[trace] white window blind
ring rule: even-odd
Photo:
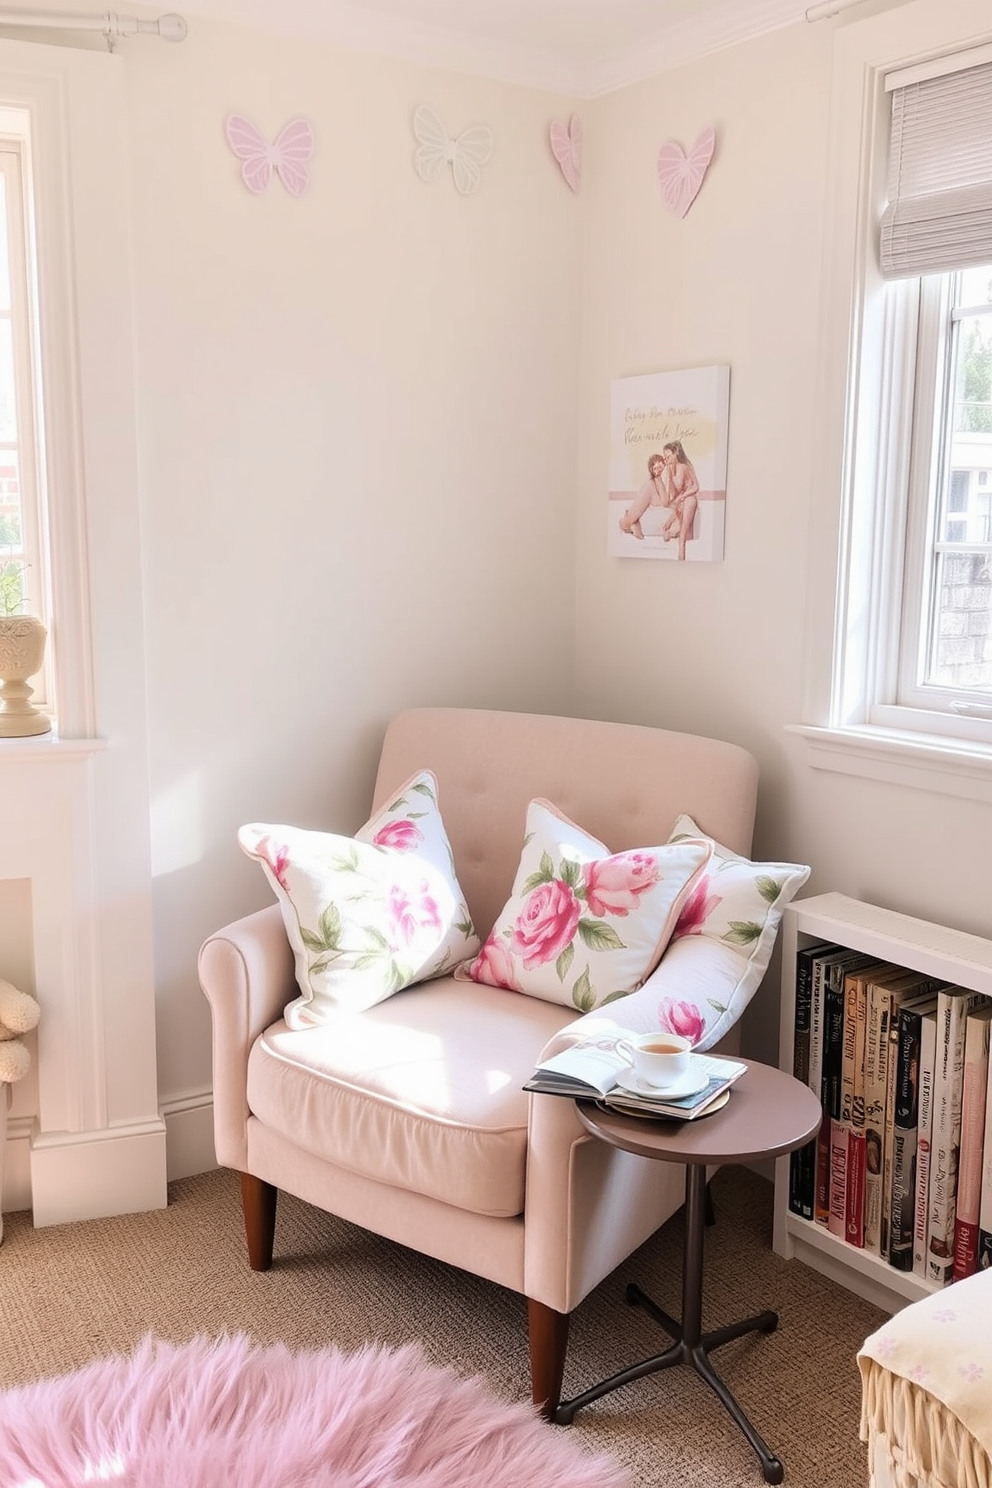
[[[885,278],[897,278],[950,270],[992,261],[992,61],[911,82],[893,88],[888,193],[880,234],[880,263]]]

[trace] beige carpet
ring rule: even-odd
[[[244,1331],[260,1342],[281,1340],[294,1347],[357,1346],[371,1338],[395,1345],[420,1338],[432,1359],[465,1374],[482,1374],[500,1397],[519,1398],[527,1394],[525,1304],[517,1295],[417,1255],[282,1195],[273,1271],[255,1276],[245,1262],[237,1178],[228,1172],[214,1172],[171,1185],[167,1210],[35,1231],[27,1213],[7,1214],[0,1256],[0,1389],[65,1371],[112,1352],[126,1351],[148,1330],[177,1343],[194,1335]],[[769,1183],[744,1169],[723,1169],[714,1181],[718,1223],[707,1230],[703,1326],[711,1328],[769,1306],[781,1313],[778,1332],[737,1341],[715,1352],[714,1362],[783,1464],[791,1488],[865,1488],[866,1451],[858,1439],[860,1391],[855,1355],[862,1339],[879,1325],[884,1314],[798,1263],[782,1262],[770,1250],[772,1191]],[[683,1366],[636,1382],[586,1407],[567,1430],[590,1450],[608,1451],[631,1468],[633,1488],[750,1488],[763,1483],[756,1458],[716,1398],[694,1372]],[[678,1215],[584,1302],[573,1316],[565,1389],[567,1395],[666,1346],[664,1336],[641,1310],[624,1305],[624,1285],[635,1279],[670,1313],[679,1314],[682,1217]]]

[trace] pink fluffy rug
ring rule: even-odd
[[[179,1347],[148,1337],[130,1357],[113,1356],[65,1376],[0,1394],[0,1488],[82,1488],[82,1484],[118,1488],[628,1488],[628,1476],[610,1458],[588,1456],[560,1429],[542,1422],[529,1405],[500,1403],[483,1384],[431,1366],[414,1345],[393,1351],[372,1346],[350,1355],[333,1348],[295,1355],[281,1345],[261,1347],[242,1335],[218,1340],[199,1338]]]

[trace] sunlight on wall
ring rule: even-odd
[[[201,775],[199,771],[191,771],[167,789],[158,793],[151,802],[151,853],[153,877],[159,877],[196,863],[203,857],[205,848]]]

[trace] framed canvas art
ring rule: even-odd
[[[723,365],[615,379],[611,391],[611,446],[608,500],[608,552],[611,556],[676,561],[719,561],[724,555],[724,541],[730,368]]]

